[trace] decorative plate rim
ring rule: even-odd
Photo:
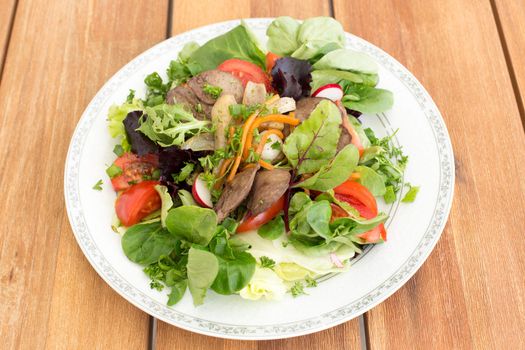
[[[447,221],[452,202],[455,178],[453,150],[445,123],[437,107],[428,93],[421,84],[402,64],[378,47],[350,33],[346,33],[346,46],[365,52],[375,58],[377,62],[387,69],[405,85],[416,100],[427,119],[435,136],[440,164],[439,179],[439,192],[434,211],[426,232],[410,256],[392,275],[377,287],[360,298],[344,306],[308,319],[275,325],[247,326],[229,324],[209,321],[182,313],[156,301],[139,290],[125,280],[109,263],[98,248],[87,226],[80,201],[79,168],[83,144],[90,129],[96,118],[100,117],[99,108],[131,73],[177,46],[207,32],[228,29],[239,23],[239,19],[207,25],[175,36],[157,44],[132,60],[111,77],[96,94],[83,113],[74,131],[67,154],[64,173],[64,193],[68,217],[75,237],[82,251],[99,276],[119,294],[135,306],[156,318],[186,330],[206,335],[230,339],[255,340],[287,338],[312,333],[333,327],[361,315],[386,299],[401,287],[420,267],[430,254],[439,239]],[[246,20],[252,28],[266,28],[273,18],[254,18]]]

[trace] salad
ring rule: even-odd
[[[152,288],[167,291],[168,305],[175,305],[189,289],[195,305],[202,304],[209,290],[225,295],[238,294],[241,298],[278,300],[289,294],[295,297],[316,286],[316,278],[326,273],[347,271],[353,257],[362,252],[364,246],[386,242],[387,234],[384,224],[388,216],[378,210],[377,201],[394,202],[404,186],[402,179],[408,158],[391,143],[391,136],[379,139],[371,129],[362,127],[360,114],[373,114],[389,110],[394,102],[392,92],[375,87],[379,81],[377,64],[365,54],[344,48],[345,37],[342,26],[333,18],[317,17],[300,22],[290,17],[279,17],[267,29],[267,50],[262,47],[245,23],[203,44],[189,42],[170,64],[164,77],[154,72],[145,77],[146,95],[139,98],[132,89],[124,104],[110,107],[108,115],[109,132],[117,141],[113,151],[117,157],[106,171],[116,192],[114,231],[122,235],[122,249],[128,259],[143,266]],[[412,202],[419,188],[411,186],[402,201]],[[93,188],[99,190],[103,182],[99,181]]]

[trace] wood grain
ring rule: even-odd
[[[492,0],[495,7],[496,14],[500,22],[502,34],[504,38],[504,44],[508,53],[508,59],[510,66],[511,78],[515,80],[515,86],[517,98],[521,101],[520,110],[523,125],[525,125],[525,60],[524,56],[525,50],[525,1],[521,0]]]
[[[167,5],[152,7],[150,1],[135,1],[132,7],[125,1],[34,1],[20,0],[0,88],[0,104],[2,108],[0,124],[0,225],[3,229],[0,244],[0,333],[3,349],[16,349],[58,348],[63,349],[146,349],[148,333],[148,316],[134,307],[114,292],[92,269],[77,245],[66,217],[63,195],[63,167],[71,134],[84,108],[104,82],[119,68],[136,55],[164,38],[167,24]]]
[[[2,71],[5,54],[7,50],[8,41],[10,34],[14,13],[16,6],[16,0],[0,0],[0,74]]]
[[[434,252],[418,273],[399,292],[367,314],[369,340],[372,350],[410,347],[424,349],[477,348],[521,348],[525,342],[525,251],[523,241],[523,226],[525,219],[525,139],[516,102],[489,1],[459,1],[449,0],[423,1],[383,0],[379,1],[357,0],[349,1],[335,0],[335,15],[347,29],[381,47],[405,64],[430,92],[444,116],[452,139],[456,160],[456,185],[454,202],[448,225]]]
[[[195,334],[182,330],[159,321],[157,336],[157,349],[246,349],[356,349],[360,347],[358,320],[353,320],[344,324],[329,330],[311,335],[283,340],[258,342],[224,340]],[[288,15],[298,18],[303,18],[320,15],[329,15],[329,1],[318,1],[312,0],[296,1],[284,0],[260,2],[255,0],[251,1],[237,1],[214,1],[212,6],[207,2],[183,1],[176,1],[172,15],[172,35],[203,25],[231,19],[251,17],[272,17],[282,15]]]

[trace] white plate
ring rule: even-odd
[[[364,40],[346,33],[347,47],[368,53],[379,63],[380,87],[394,91],[395,101],[393,109],[385,114],[362,116],[363,123],[385,136],[400,128],[394,139],[396,144],[402,145],[410,160],[404,178],[422,187],[414,204],[395,203],[381,208],[391,215],[388,223],[389,241],[368,250],[349,271],[327,279],[308,291],[309,295],[296,298],[288,297],[279,302],[242,300],[239,296],[222,296],[210,291],[203,305],[195,308],[188,292],[179,304],[168,308],[166,293],[150,289],[148,280],[140,267],[127,259],[121,249],[119,236],[110,229],[115,196],[104,170],[115,159],[112,151],[114,143],[107,131],[106,116],[109,105],[122,103],[131,87],[141,96],[144,92],[143,78],[153,71],[163,72],[185,43],[192,40],[202,43],[234,27],[240,21],[230,21],[196,29],[169,39],[148,50],[130,62],[111,78],[96,95],[83,114],[72,137],[65,167],[65,199],[70,222],[79,245],[98,274],[118,293],[139,308],[157,318],[186,330],[218,337],[240,339],[272,339],[296,336],[319,331],[339,324],[360,315],[384,300],[398,289],[414,274],[429,255],[440,236],[446,222],[453,197],[454,171],[453,153],[447,130],[439,111],[426,91],[408,70],[385,52]],[[259,38],[264,39],[266,28],[272,19],[249,19],[248,23]],[[93,191],[92,186],[100,179],[104,179],[103,192]]]

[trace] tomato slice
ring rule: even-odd
[[[282,211],[284,207],[285,198],[286,197],[282,196],[269,208],[265,211],[255,216],[250,216],[245,218],[242,223],[238,226],[237,231],[239,233],[245,232],[257,229],[270,221],[275,217]]]
[[[272,52],[268,52],[266,55],[266,70],[269,74],[275,64],[275,61],[280,58],[282,57]]]
[[[157,210],[161,207],[161,199],[154,186],[159,184],[159,182],[149,180],[147,181],[143,181],[130,187],[119,196],[115,204],[115,208],[117,216],[122,224],[128,227],[140,222],[143,218]]]
[[[330,204],[332,211],[331,219],[330,220],[331,222],[339,218],[347,217],[349,216],[347,212],[338,205],[333,203],[330,203]]]
[[[386,241],[387,235],[386,230],[384,226],[384,224],[380,224],[371,230],[357,235],[357,236],[361,238],[367,243],[376,243],[381,239],[385,241]]]
[[[120,191],[128,189],[132,185],[129,183],[138,183],[144,180],[144,176],[151,176],[154,170],[158,168],[158,155],[154,154],[147,154],[140,157],[132,153],[128,152],[116,159],[113,164],[122,170],[121,174],[111,179],[112,184],[115,191]]]
[[[377,216],[378,212],[377,203],[375,198],[369,190],[364,186],[356,182],[352,178],[334,189],[334,197],[339,200],[347,203],[354,207],[364,219],[371,219]],[[370,230],[358,235],[357,236],[363,239],[367,243],[377,243],[380,238],[386,242],[387,233],[383,223]],[[336,219],[340,213],[338,210],[334,215],[334,206],[340,210],[342,210],[339,206],[332,204],[332,219]]]
[[[376,216],[378,213],[377,203],[375,198],[372,194],[366,187],[355,181],[345,181],[344,183],[334,188],[335,196],[338,200],[345,201],[356,208],[364,218],[370,219]]]
[[[262,68],[253,63],[239,59],[227,59],[216,68],[222,71],[231,73],[231,74],[240,79],[244,87],[250,81],[257,83],[263,83],[266,87],[267,91],[270,91],[271,87],[269,76],[264,72]]]

